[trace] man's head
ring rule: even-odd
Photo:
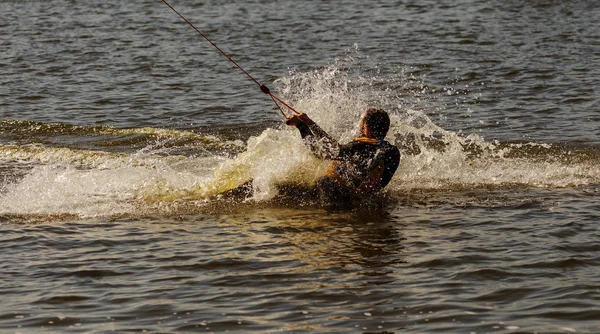
[[[361,121],[360,126],[361,135],[375,138],[380,140],[384,139],[389,129],[390,124],[390,120],[389,115],[385,111],[381,109],[370,108],[366,110],[366,111]]]

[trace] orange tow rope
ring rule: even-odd
[[[214,43],[203,33],[198,29],[188,20],[181,14],[176,10],[166,1],[162,0],[163,4],[164,3],[180,17],[197,32],[205,39],[223,55],[259,86],[260,90],[265,94],[270,96],[270,97],[277,107],[282,116],[287,120],[289,119],[279,104],[280,103],[290,110],[296,114],[301,114],[288,104],[270,92],[268,87],[260,83],[238,64],[228,55],[222,50]]]

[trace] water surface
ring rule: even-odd
[[[599,5],[592,1],[502,1],[407,1],[337,2],[172,0],[172,4],[255,77],[343,142],[354,137],[359,117],[367,107],[384,107],[393,118],[388,140],[399,146],[403,154],[399,169],[382,198],[353,210],[333,211],[318,204],[310,190],[327,164],[311,156],[296,131],[285,126],[270,100],[248,79],[160,1],[123,2],[0,1],[0,248],[0,332],[178,332],[535,333],[600,333],[600,231],[598,227],[600,163],[598,78],[600,51]],[[252,191],[238,194],[233,189],[249,181]]]

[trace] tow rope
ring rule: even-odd
[[[264,94],[269,95],[272,100],[283,117],[287,120],[289,119],[279,104],[280,103],[287,108],[296,114],[301,114],[288,104],[275,95],[271,93],[270,89],[266,86],[260,83],[245,70],[236,62],[213,42],[203,33],[166,1],[162,0],[163,4],[164,3],[197,32],[205,39],[224,56],[230,61],[238,68],[249,78],[258,85],[260,89]]]

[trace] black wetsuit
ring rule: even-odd
[[[322,199],[332,204],[339,204],[343,202],[354,202],[360,199],[378,192],[389,183],[399,165],[400,153],[397,147],[384,140],[362,137],[357,138],[347,144],[341,145],[314,123],[309,124],[300,123],[296,125],[302,137],[311,149],[319,158],[333,160],[324,176],[320,177],[317,182]]]

